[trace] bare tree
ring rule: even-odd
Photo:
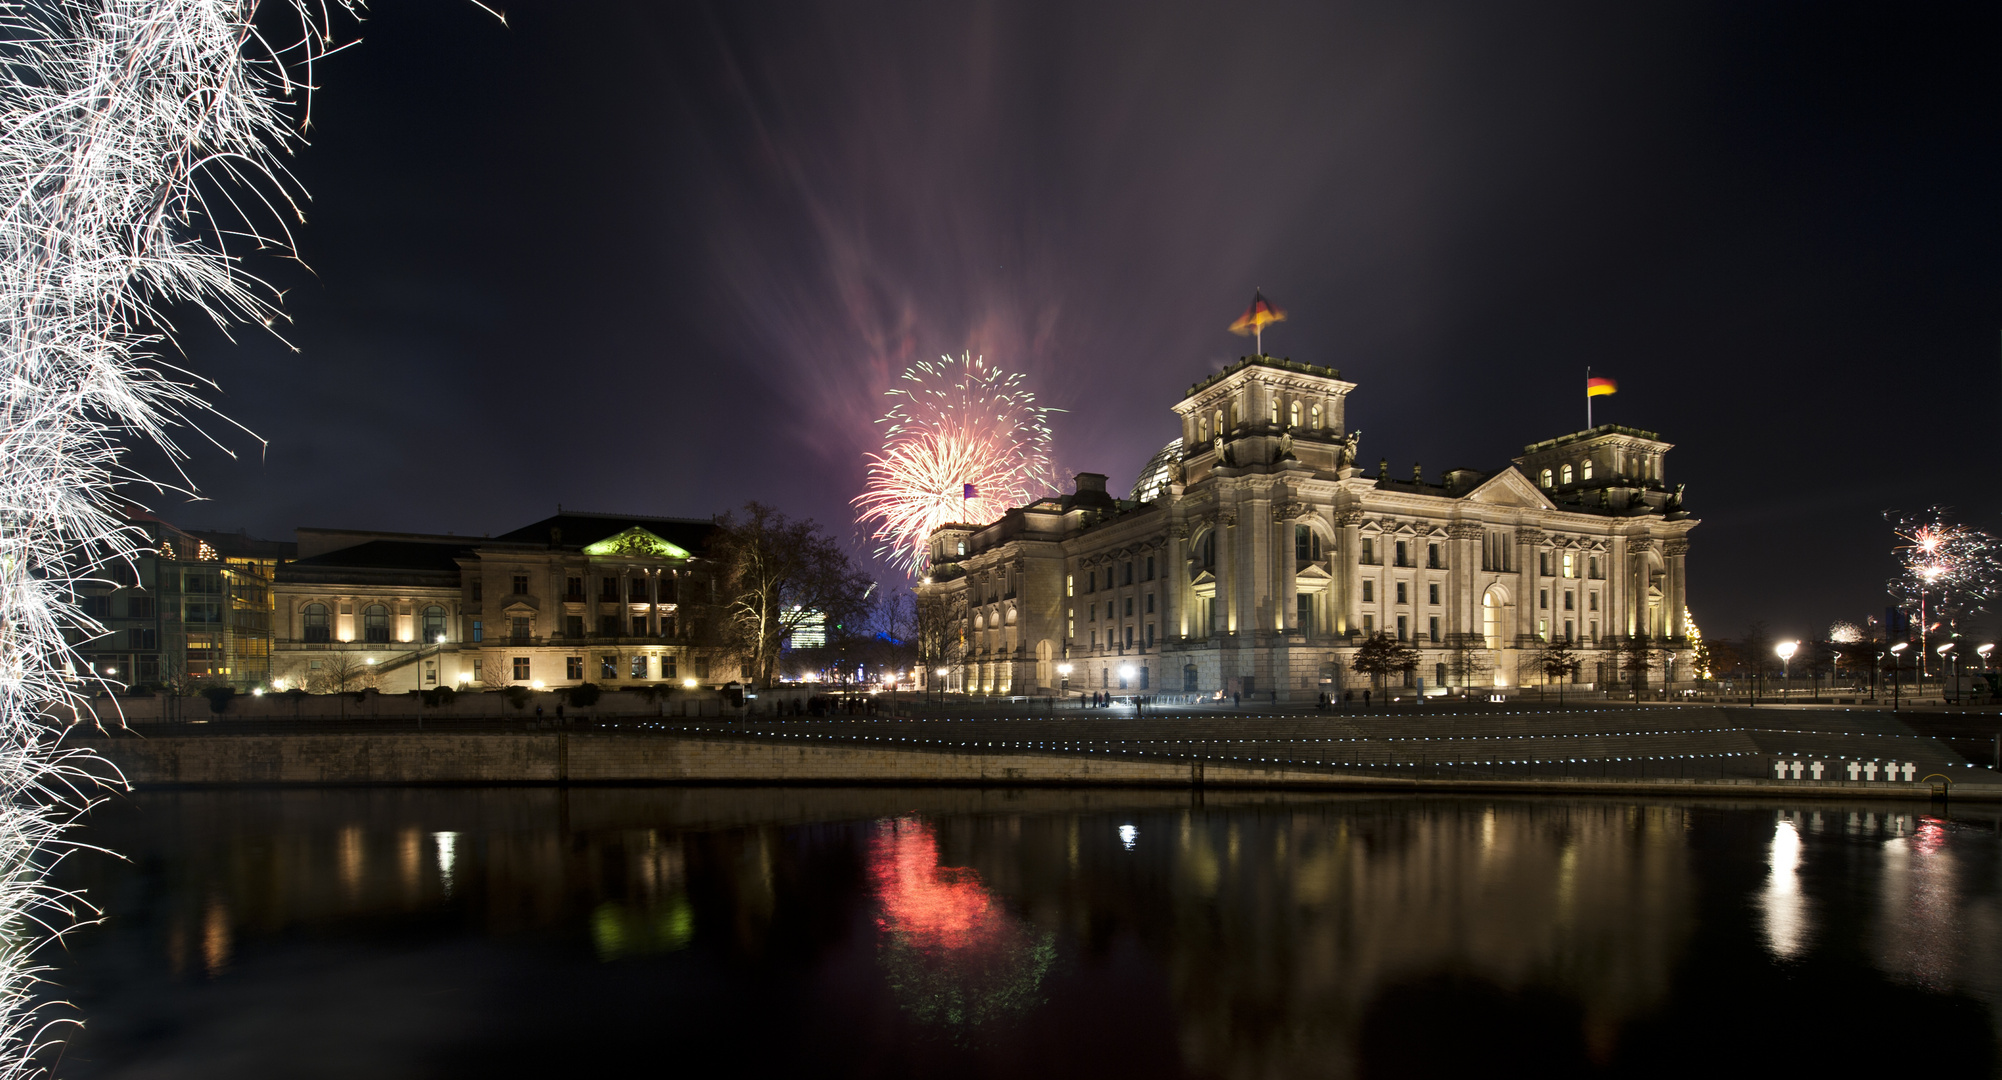
[[[1650,672],[1660,666],[1661,652],[1652,639],[1644,635],[1633,635],[1622,640],[1617,648],[1622,670],[1627,673],[1634,686],[1634,700],[1640,702],[1647,687]]]
[[[758,685],[770,687],[775,675],[782,642],[815,616],[824,617],[831,634],[836,625],[852,625],[864,614],[874,584],[856,568],[846,551],[810,519],[794,521],[770,507],[751,501],[740,512],[719,518],[710,553],[720,570],[719,606],[731,632],[730,637],[750,666]]]
[[[1562,703],[1564,692],[1563,687],[1581,668],[1582,662],[1570,641],[1563,638],[1557,638],[1543,643],[1531,659],[1532,667],[1540,673],[1546,686],[1555,680],[1560,688],[1560,703]]]

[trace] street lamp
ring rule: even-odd
[[[1948,685],[1951,686],[1951,669],[1950,664],[1951,658],[1950,654],[1956,644],[1950,641],[1937,647],[1935,653],[1942,658],[1942,678],[1949,680]],[[1946,688],[1942,686],[1942,698],[1947,697]]]
[[[1901,655],[1909,646],[1910,642],[1901,642],[1891,646],[1890,651],[1893,673],[1894,712],[1898,711],[1899,707],[1900,677],[1899,666],[1901,659]]]
[[[1797,651],[1800,644],[1796,641],[1780,642],[1774,649],[1783,662],[1783,681],[1782,700],[1790,687],[1790,660]]]
[[[1995,648],[1994,643],[1988,643],[1977,647],[1976,651],[1981,660],[1984,670],[1988,669],[1990,665],[1991,654]]]
[[[1067,698],[1069,679],[1074,667],[1069,662],[1059,664],[1057,669],[1062,681],[1061,686],[1063,695]]]

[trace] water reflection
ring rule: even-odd
[[[1055,956],[1054,935],[1034,930],[1005,910],[982,884],[976,870],[941,866],[935,828],[913,817],[878,822],[869,840],[869,873],[879,907],[880,955],[893,993],[902,1006],[922,1022],[954,1028],[971,1028],[1040,1003],[1038,992]]]
[[[76,859],[63,868],[109,910],[110,922],[73,939],[61,980],[94,1013],[63,1065],[67,1077],[135,1074],[204,1075],[153,1064],[183,1051],[159,1032],[185,1032],[189,1049],[211,1016],[274,1033],[271,1054],[284,1054],[307,1017],[359,1039],[420,1039],[382,1051],[397,1060],[464,1060],[465,1046],[524,1046],[578,1028],[577,1045],[670,1037],[697,1049],[734,1040],[750,1071],[775,1071],[779,1044],[815,1047],[813,1062],[852,1061],[857,1072],[939,1074],[1002,1045],[1053,1075],[1127,1072],[1254,1077],[1370,1075],[1372,1038],[1395,1057],[1447,1030],[1480,1031],[1464,1041],[1522,1039],[1539,1060],[1620,1069],[1667,1043],[1713,1038],[1678,1020],[1722,1009],[1715,996],[1759,971],[1844,978],[1852,996],[1892,980],[1916,993],[2002,1002],[2002,864],[1994,829],[1893,808],[1815,810],[1489,799],[1452,800],[1149,793],[648,790],[512,791],[143,793],[134,805],[96,816],[89,838],[134,860]],[[498,1050],[486,1076],[516,1071]],[[755,1018],[748,1034],[718,1017]]]
[[[1761,902],[1768,948],[1781,959],[1791,959],[1800,955],[1807,946],[1809,932],[1807,902],[1801,890],[1799,879],[1802,845],[1798,827],[1791,818],[1783,816],[1777,820],[1769,852],[1769,877]]]

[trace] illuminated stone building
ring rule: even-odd
[[[1036,694],[1063,687],[1066,663],[1071,691],[1240,692],[1298,700],[1356,685],[1348,663],[1363,638],[1380,632],[1418,647],[1423,661],[1407,678],[1414,690],[1509,688],[1532,680],[1530,660],[1546,641],[1568,639],[1583,662],[1576,681],[1598,685],[1621,680],[1618,646],[1637,635],[1660,647],[1654,681],[1687,672],[1685,559],[1693,520],[1664,480],[1667,443],[1648,432],[1608,424],[1530,445],[1508,466],[1393,478],[1382,463],[1372,476],[1357,465],[1360,436],[1346,425],[1346,398],[1356,388],[1333,369],[1262,356],[1246,358],[1193,386],[1174,408],[1181,429],[1126,500],[1112,498],[1099,474],[1079,474],[1076,494],[1045,498],[983,525],[950,526],[933,535],[930,573],[917,592],[930,617],[947,624],[952,684],[974,692]]]
[[[560,514],[499,536],[479,537],[301,528],[298,532],[299,558],[278,571],[274,676],[292,686],[318,690],[374,686],[387,692],[453,686],[616,684],[620,686],[718,684],[740,677],[736,667],[721,671],[713,651],[699,646],[705,630],[688,612],[711,588],[704,551],[714,524],[708,520],[577,513]]]

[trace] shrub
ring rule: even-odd
[[[602,695],[602,689],[599,685],[589,682],[585,682],[576,686],[568,688],[565,694],[568,704],[573,707],[580,708],[587,708],[596,704]]]
[[[517,710],[525,708],[530,699],[531,693],[528,687],[517,685],[509,685],[503,691],[504,696],[511,707]]]
[[[200,693],[208,700],[212,714],[222,714],[226,712],[232,699],[236,693],[235,687],[221,685],[205,687]]]
[[[455,700],[456,692],[453,687],[445,684],[435,688],[422,691],[421,696],[423,705],[430,707],[449,705]]]

